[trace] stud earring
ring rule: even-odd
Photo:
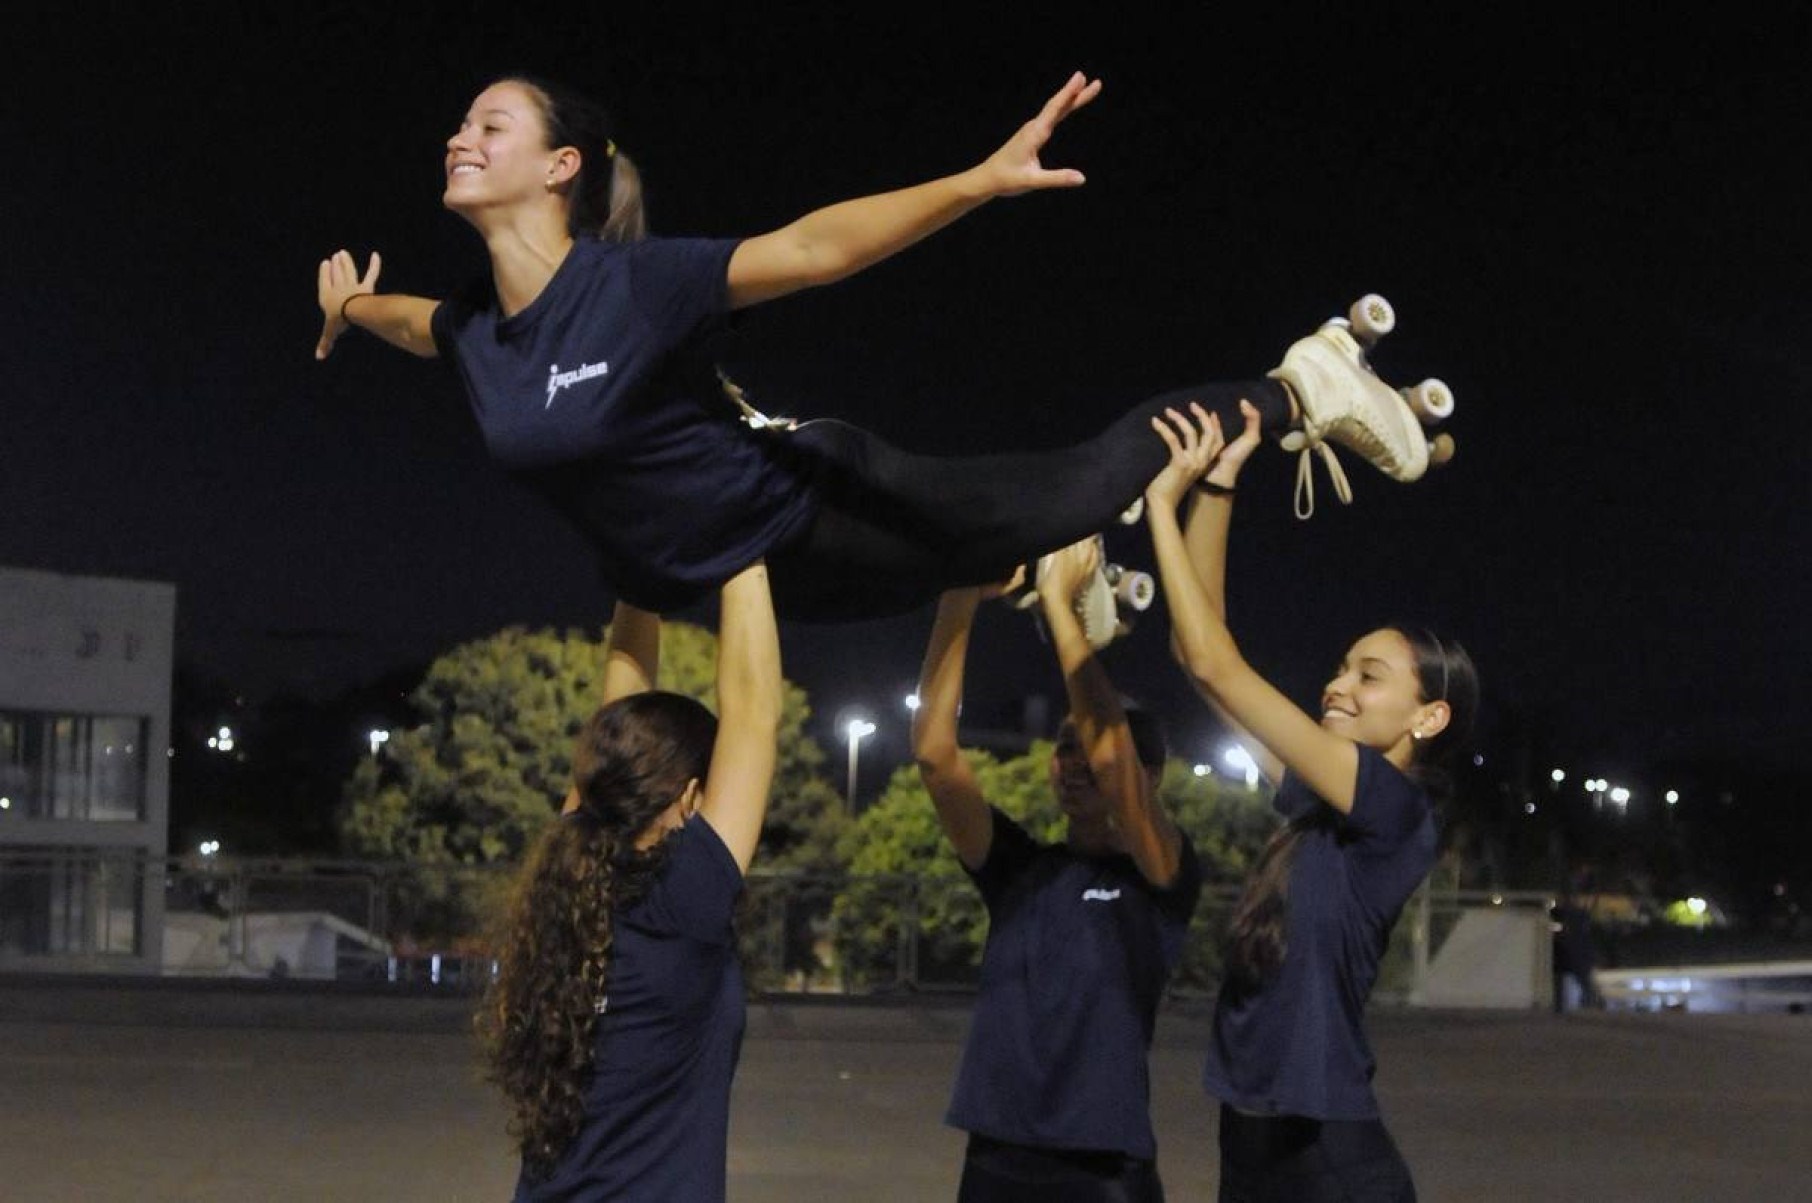
[[[1420,730],[1416,730],[1412,732],[1413,741],[1421,741],[1425,737],[1424,732]]]

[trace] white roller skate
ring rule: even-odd
[[[1339,501],[1350,504],[1351,488],[1329,442],[1348,447],[1393,479],[1406,482],[1421,478],[1430,463],[1441,463],[1452,454],[1452,439],[1442,434],[1432,442],[1422,428],[1450,417],[1454,407],[1453,393],[1439,380],[1429,379],[1407,390],[1395,390],[1374,373],[1365,352],[1395,326],[1395,312],[1384,298],[1372,293],[1353,303],[1347,319],[1331,319],[1313,334],[1291,345],[1281,365],[1268,374],[1286,384],[1301,408],[1301,426],[1280,440],[1285,450],[1300,451],[1294,512],[1302,519],[1313,514],[1312,452],[1320,451]]]

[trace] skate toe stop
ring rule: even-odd
[[[1434,437],[1429,444],[1429,461],[1431,465],[1444,465],[1452,459],[1455,453],[1456,447],[1455,441],[1450,434],[1442,433]]]

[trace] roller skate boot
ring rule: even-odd
[[[1409,482],[1421,478],[1431,462],[1443,462],[1451,452],[1451,440],[1442,435],[1433,445],[1422,427],[1450,417],[1454,407],[1453,395],[1441,381],[1430,379],[1400,392],[1379,378],[1368,362],[1366,350],[1395,326],[1394,312],[1383,298],[1373,293],[1354,303],[1347,319],[1332,319],[1313,334],[1294,343],[1270,376],[1283,382],[1301,407],[1301,425],[1280,440],[1285,451],[1300,451],[1294,508],[1299,519],[1311,516],[1314,504],[1311,464],[1313,453],[1319,452],[1340,502],[1351,503],[1351,488],[1330,444],[1335,443],[1353,451],[1395,480]]]

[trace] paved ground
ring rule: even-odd
[[[477,1078],[457,1003],[317,998],[297,991],[255,998],[164,993],[113,1007],[102,994],[0,989],[0,1197],[10,1200],[494,1200],[508,1197],[514,1178],[496,1098]],[[1789,1016],[1586,1015],[1385,1012],[1373,1018],[1382,1098],[1425,1200],[1532,1201],[1784,1200],[1812,1197],[1812,1018]],[[968,1015],[960,1006],[758,1006],[737,1081],[730,1156],[731,1198],[739,1203],[949,1200],[961,1141],[939,1123]],[[1213,1199],[1216,1175],[1211,1113],[1197,1085],[1206,1028],[1200,1016],[1167,1015],[1153,1062],[1162,1173],[1173,1200]]]

